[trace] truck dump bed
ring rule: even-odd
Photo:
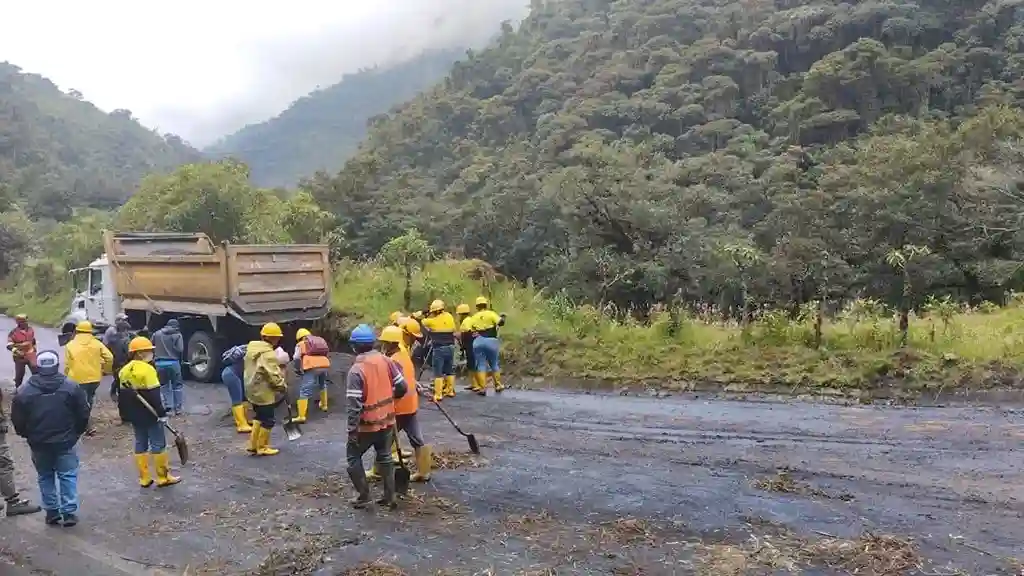
[[[327,245],[234,245],[227,243],[216,247],[204,233],[114,233],[104,232],[105,250],[124,309],[163,311],[209,315],[230,315],[252,325],[272,320],[281,322],[318,319],[326,314],[330,301],[331,279]]]

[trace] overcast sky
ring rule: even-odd
[[[517,20],[525,15],[530,0],[233,0],[179,0],[172,2],[143,2],[124,0],[39,0],[5,2],[0,37],[0,59],[47,77],[64,89],[78,89],[87,99],[105,110],[128,108],[147,126],[178,134],[200,147],[247,124],[274,116],[294,100],[317,87],[333,85],[343,74],[363,67],[407,58],[429,47],[478,45],[494,35],[503,19]]]

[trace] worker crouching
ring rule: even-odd
[[[270,456],[278,454],[279,450],[273,448],[269,445],[271,432],[275,424],[275,410],[277,403],[276,393],[286,394],[286,385],[282,364],[288,364],[287,354],[282,351],[284,363],[275,349],[283,336],[280,326],[275,323],[267,323],[260,330],[260,339],[249,342],[246,347],[243,372],[246,396],[252,405],[255,416],[252,426],[247,453],[258,456]]]
[[[154,482],[150,473],[149,458],[151,454],[155,465],[157,487],[165,487],[180,483],[180,478],[171,475],[170,464],[165,435],[166,409],[161,401],[161,383],[156,369],[152,364],[154,360],[154,345],[148,338],[136,337],[130,341],[128,348],[130,360],[120,371],[117,377],[121,388],[117,395],[119,411],[132,426],[134,434],[134,455],[139,477],[140,486],[149,488]]]
[[[309,401],[315,391],[319,391],[319,407],[321,411],[326,412],[328,408],[327,377],[330,366],[329,349],[325,340],[321,337],[312,335],[308,329],[302,328],[297,331],[296,335],[297,343],[294,356],[296,370],[301,378],[300,396],[297,402],[297,409],[298,415],[292,421],[296,423],[306,423]]]
[[[356,508],[364,508],[370,502],[370,489],[362,463],[362,457],[370,447],[374,448],[376,465],[384,481],[384,495],[377,503],[392,508],[396,507],[394,463],[391,455],[391,451],[396,423],[395,408],[395,398],[402,398],[409,391],[401,366],[380,352],[373,349],[376,339],[373,329],[365,324],[357,327],[350,336],[350,343],[357,356],[347,375],[346,384],[348,435],[346,450],[347,458],[347,472],[358,494],[351,504]]]

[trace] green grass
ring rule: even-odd
[[[55,296],[43,297],[36,296],[33,291],[20,287],[6,287],[0,294],[0,313],[12,315],[19,313],[27,314],[32,323],[47,326],[57,326],[68,313],[71,302],[71,292],[67,291]]]
[[[1024,358],[1024,338],[1016,328],[1024,323],[1024,306],[958,312],[945,322],[937,318],[912,318],[908,348],[899,349],[896,323],[889,312],[878,312],[876,303],[858,303],[847,313],[825,322],[821,349],[814,349],[812,320],[793,321],[781,313],[768,313],[748,327],[680,313],[675,321],[667,311],[654,311],[648,324],[586,306],[577,307],[558,295],[549,295],[533,287],[494,279],[486,291],[478,278],[487,265],[477,262],[436,262],[414,278],[413,307],[421,306],[437,297],[453,306],[489,291],[494,309],[508,314],[507,326],[502,330],[503,352],[509,371],[527,377],[607,383],[613,385],[650,383],[660,387],[680,389],[781,390],[843,395],[865,390],[1011,386],[1016,367]],[[401,308],[404,285],[400,273],[371,264],[346,264],[339,269],[333,296],[334,315],[328,326],[342,332],[363,321],[382,326],[391,312]]]

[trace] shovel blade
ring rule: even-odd
[[[407,494],[410,488],[411,474],[409,470],[404,466],[398,466],[395,471],[395,482],[396,492],[403,495]]]
[[[466,437],[469,444],[470,449],[473,454],[480,455],[480,448],[477,440],[473,434],[467,434]]]
[[[180,463],[183,465],[189,461],[189,448],[186,439],[180,435],[175,435],[174,443],[179,456]]]
[[[288,441],[294,441],[299,439],[303,436],[301,430],[297,424],[291,423],[286,423],[284,427]]]

